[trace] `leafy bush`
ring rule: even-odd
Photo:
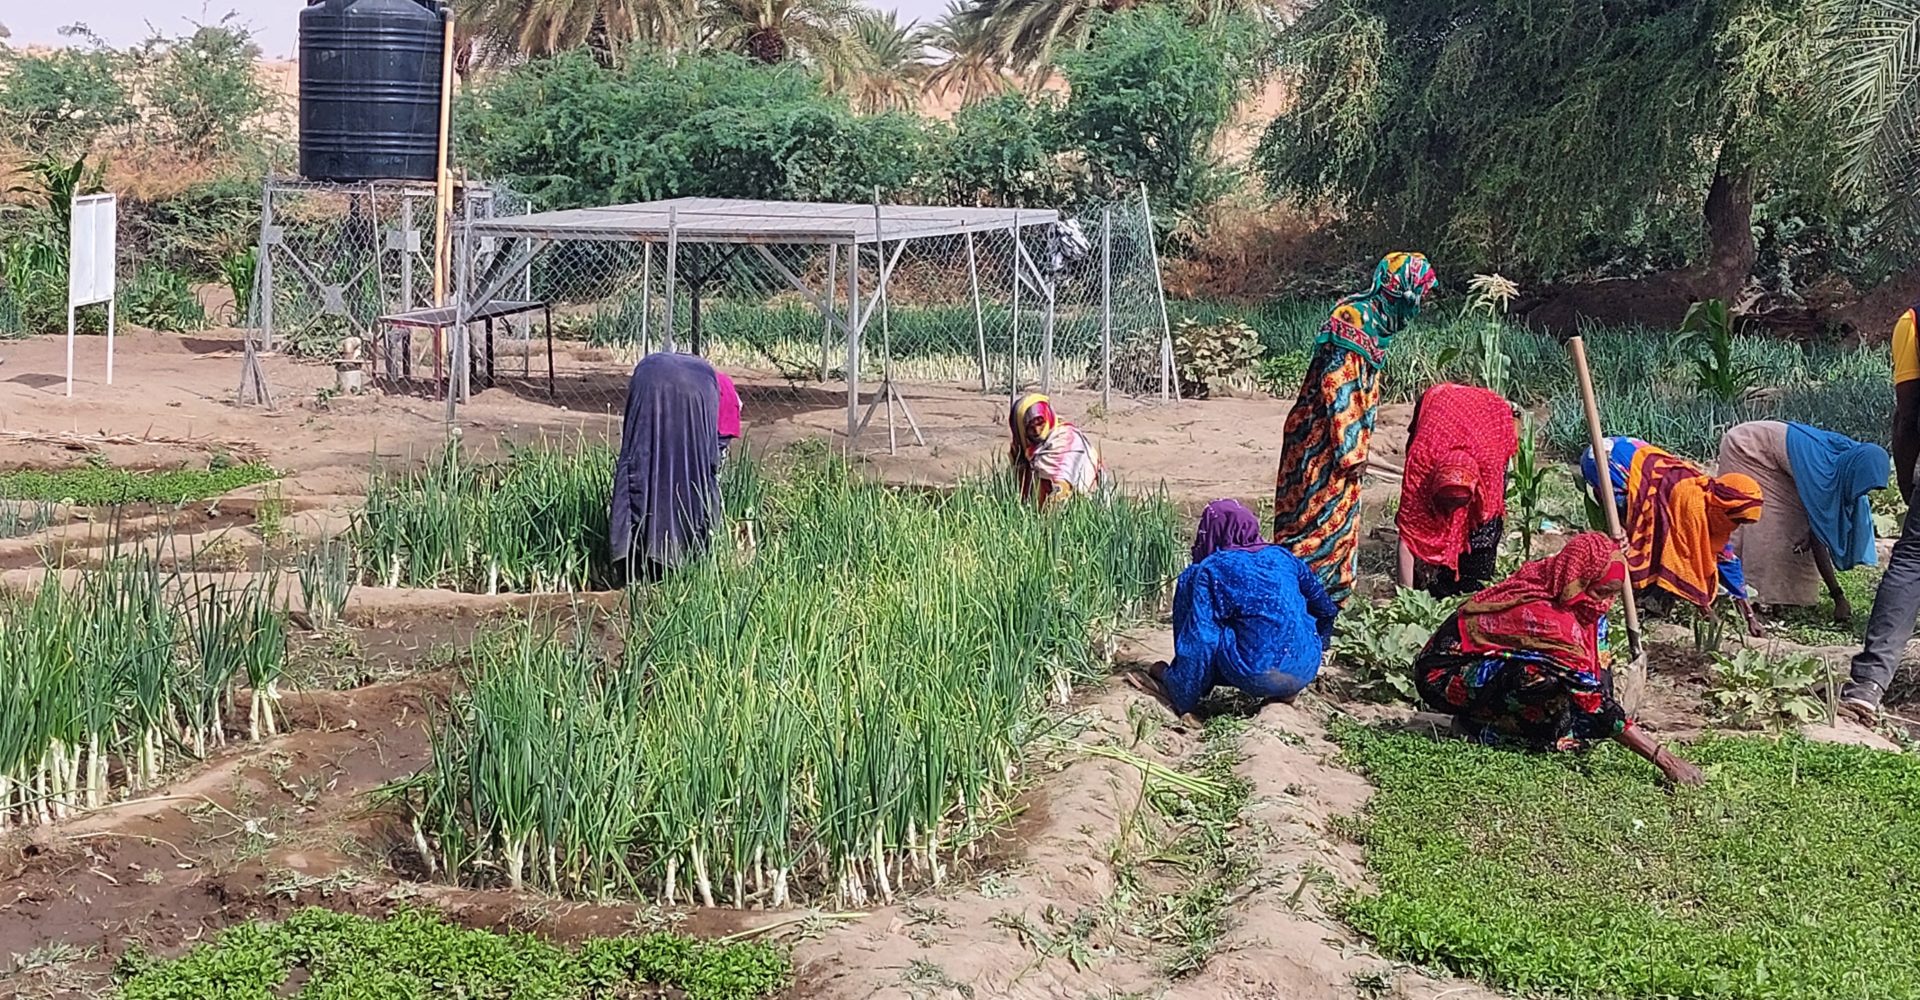
[[[1181,320],[1174,332],[1173,341],[1175,371],[1180,381],[1182,395],[1187,398],[1206,398],[1210,393],[1211,381],[1246,375],[1264,352],[1259,334],[1243,322],[1232,320],[1203,325],[1189,318]]]
[[[156,960],[135,950],[119,964],[122,1000],[292,995],[294,980],[301,996],[449,996],[543,1000],[641,994],[632,984],[651,984],[695,1000],[755,1000],[783,990],[792,978],[789,958],[768,945],[755,943],[717,944],[661,932],[640,937],[594,939],[569,952],[522,931],[500,934],[457,927],[426,911],[402,910],[383,921],[314,907],[299,911],[280,924],[252,922],[233,927],[175,960]]]
[[[184,275],[176,271],[160,267],[148,267],[139,271],[118,292],[120,317],[127,323],[155,330],[176,332],[202,328],[206,322],[206,314]]]
[[[1253,67],[1251,57],[1260,34],[1250,22],[1228,16],[1194,27],[1176,7],[1147,5],[1105,17],[1094,29],[1091,42],[1084,50],[1060,54],[1059,67],[1069,84],[1069,95],[1061,113],[1061,128],[1087,162],[1095,189],[1110,196],[1130,195],[1140,183],[1148,187],[1168,220],[1220,194],[1223,178],[1211,145],[1222,128],[1226,126]]]
[[[1920,925],[1912,920],[1905,886],[1920,842],[1920,762],[1907,755],[1786,738],[1710,737],[1683,751],[1708,773],[1706,788],[1667,790],[1644,761],[1611,744],[1587,754],[1529,755],[1349,725],[1335,726],[1334,738],[1376,786],[1359,832],[1374,890],[1348,898],[1343,915],[1392,959],[1446,967],[1517,995],[1583,998],[1684,997],[1693,1000],[1802,1000],[1814,997],[1900,997],[1920,995]],[[1873,941],[1871,949],[1835,947],[1846,941]]]
[[[727,54],[636,55],[615,68],[601,66],[586,53],[575,52],[518,66],[462,96],[460,146],[487,175],[500,178],[548,208],[690,196],[867,202],[878,186],[885,197],[895,195],[920,179],[928,159],[928,137],[921,119],[898,113],[856,117],[842,98],[825,94],[818,79],[798,64],[765,65]]]
[[[1078,200],[1072,196],[1070,176],[1058,158],[1065,140],[1059,126],[1059,109],[1053,101],[1010,93],[997,95],[964,106],[954,113],[949,129],[941,136],[935,156],[935,171],[946,202],[962,205],[978,204],[1017,207],[1055,207]]]
[[[150,108],[148,117],[160,138],[179,149],[224,153],[248,140],[250,124],[270,106],[271,97],[255,66],[261,51],[236,13],[230,13],[213,25],[196,25],[192,33],[176,38],[152,37],[135,55],[150,68],[143,95]]]
[[[132,96],[125,83],[124,59],[107,48],[61,47],[45,52],[17,53],[0,46],[0,136],[16,148],[35,154],[70,158],[85,151],[97,136],[129,125],[139,117]]]
[[[1311,360],[1310,355],[1303,351],[1289,351],[1281,353],[1264,355],[1254,366],[1254,382],[1260,389],[1278,398],[1289,399],[1296,398],[1304,382]]]
[[[1337,621],[1332,649],[1338,662],[1344,666],[1356,693],[1378,700],[1419,700],[1412,676],[1412,663],[1436,630],[1464,602],[1466,598],[1437,599],[1418,589],[1402,588],[1386,601],[1349,603]]]
[[[1744,648],[1731,657],[1716,654],[1708,696],[1716,721],[1741,728],[1778,728],[1805,724],[1826,715],[1822,701],[1809,693],[1813,687],[1831,677],[1829,669],[1818,657],[1802,654],[1774,656],[1759,648]]]

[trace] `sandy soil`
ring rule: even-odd
[[[1175,981],[1162,972],[1167,947],[1127,922],[1121,866],[1142,844],[1141,773],[1130,765],[1064,750],[1039,761],[1012,835],[992,849],[987,865],[935,891],[854,917],[730,912],[663,913],[653,906],[597,906],[410,882],[407,839],[366,806],[366,794],[425,763],[424,714],[454,687],[457,648],[493,615],[569,610],[573,597],[491,597],[362,587],[354,593],[347,635],[301,638],[284,713],[293,731],[259,744],[235,744],[178,777],[163,793],[0,842],[0,955],[25,955],[56,941],[89,950],[54,976],[13,976],[0,995],[94,995],[112,959],[131,942],[170,952],[236,920],[314,903],[371,913],[424,902],[475,926],[532,928],[562,939],[672,924],[703,934],[763,927],[793,943],[800,980],[791,996],[815,998],[1192,998],[1494,997],[1472,984],[1435,980],[1377,957],[1328,913],[1334,895],[1365,880],[1359,852],[1333,823],[1363,807],[1368,785],[1338,764],[1324,727],[1339,710],[1374,719],[1406,718],[1407,710],[1337,704],[1339,669],[1296,706],[1270,708],[1249,720],[1238,770],[1254,791],[1234,835],[1252,844],[1255,873],[1231,902],[1221,945],[1196,975]],[[133,467],[203,463],[215,453],[270,462],[287,478],[180,512],[132,511],[112,525],[78,516],[23,540],[0,541],[0,585],[27,586],[51,563],[70,572],[99,559],[115,537],[231,546],[237,571],[260,569],[262,503],[273,497],[295,535],[339,530],[372,458],[422,458],[446,439],[443,404],[410,394],[324,399],[331,369],[267,359],[279,409],[237,406],[238,342],[229,332],[180,337],[133,332],[120,339],[115,386],[102,383],[99,339],[83,339],[74,397],[62,395],[63,342],[55,337],[0,344],[0,468],[77,464],[98,458]],[[1258,503],[1269,490],[1287,404],[1266,398],[1160,403],[1066,391],[1055,395],[1067,413],[1099,437],[1113,467],[1133,484],[1160,482],[1189,508],[1223,495]],[[940,482],[1002,460],[1004,400],[952,386],[904,386],[930,443],[886,454],[884,427],[850,452],[874,474],[896,482]],[[490,389],[461,411],[460,429],[471,448],[551,434],[609,435],[623,373],[588,352],[563,351],[558,404],[538,392]],[[1190,760],[1199,742],[1133,689],[1111,682],[1072,705],[1084,742],[1132,744],[1141,755],[1177,768]],[[745,375],[749,440],[759,449],[822,436],[845,449],[844,392]],[[1659,634],[1646,725],[1681,738],[1700,730],[1705,664],[1678,629]],[[1408,407],[1384,408],[1375,445],[1383,459],[1401,460]],[[1168,657],[1170,638],[1162,628],[1125,645],[1121,665]],[[1372,538],[1365,557],[1377,563],[1387,543]],[[1368,488],[1377,502],[1397,488],[1383,482]],[[1085,917],[1072,948],[1061,935]]]

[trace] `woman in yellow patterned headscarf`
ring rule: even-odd
[[[1286,421],[1275,495],[1274,543],[1284,546],[1315,569],[1335,603],[1343,603],[1351,590],[1356,570],[1358,517],[1362,479],[1380,393],[1380,372],[1390,341],[1417,315],[1422,299],[1435,283],[1434,271],[1422,253],[1391,253],[1376,266],[1370,289],[1339,301],[1316,341],[1316,349],[1297,400]]]
[[[1009,456],[1019,482],[1022,498],[1043,507],[1052,497],[1064,498],[1096,489],[1105,471],[1097,447],[1088,436],[1074,425],[1059,419],[1046,395],[1028,394],[1016,402],[1010,410],[1009,423],[1011,438]]]

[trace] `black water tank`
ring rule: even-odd
[[[312,0],[299,16],[299,154],[301,175],[312,180],[355,181],[378,179],[432,180],[436,177],[444,16],[450,16],[423,0]]]

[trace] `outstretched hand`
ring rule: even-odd
[[[1675,786],[1698,787],[1705,784],[1705,775],[1698,766],[1664,748],[1657,751],[1654,762],[1666,780]]]

